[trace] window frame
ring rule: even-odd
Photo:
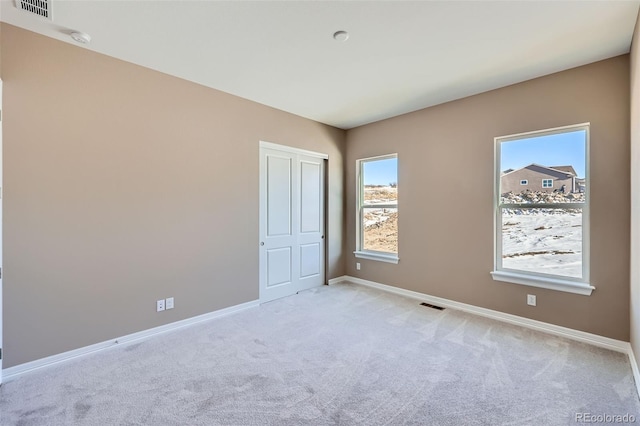
[[[527,179],[524,179],[520,180],[520,185],[522,186],[526,186],[528,185],[528,181]]]
[[[395,253],[363,249],[364,243],[364,233],[362,228],[363,222],[363,216],[365,208],[364,199],[363,165],[369,162],[376,161],[385,160],[394,158],[398,161],[398,153],[384,155],[364,158],[356,160],[356,250],[353,252],[356,258],[359,258],[397,264],[399,261],[398,253]],[[395,208],[399,213],[399,204],[396,200],[396,204],[376,204],[375,207],[380,208]]]
[[[492,275],[493,280],[584,295],[590,295],[595,288],[590,283],[590,186],[590,123],[579,124],[497,137],[494,138],[494,196],[493,200],[494,212],[494,265]],[[511,142],[516,140],[585,130],[585,202],[580,205],[582,209],[582,278],[577,278],[560,275],[506,268],[502,266],[502,243],[503,239],[502,228],[502,205],[500,196],[501,172],[501,144],[505,142]],[[508,204],[514,208],[577,208],[576,203],[563,203],[539,204],[530,205],[518,204]]]
[[[553,179],[542,179],[542,188],[553,188]],[[544,182],[549,182],[550,184],[548,186],[544,184],[546,183]]]

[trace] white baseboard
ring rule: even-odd
[[[343,282],[348,281],[353,278],[346,275],[345,275],[331,279],[328,280],[328,285],[332,285]]]
[[[2,381],[6,382],[14,380],[23,375],[46,367],[62,363],[94,353],[119,346],[126,345],[148,339],[154,336],[179,329],[255,307],[259,305],[259,301],[255,300],[215,311],[138,332],[130,334],[117,338],[36,360],[2,370]]]
[[[329,284],[336,284],[342,282],[349,282],[382,290],[388,292],[427,302],[435,305],[458,310],[535,330],[540,331],[623,353],[630,354],[631,348],[630,343],[548,323],[467,304],[447,299],[374,282],[349,276],[343,276],[330,281]]]
[[[638,393],[640,396],[640,370],[630,344],[626,342],[522,317],[458,302],[447,299],[345,275],[328,280],[329,285],[347,282],[370,287],[437,305],[470,313],[508,323],[544,332],[627,354],[629,358]],[[4,369],[2,373],[2,381],[7,382],[18,378],[23,375],[37,370],[118,346],[126,345],[141,341],[157,335],[245,310],[259,305],[259,299],[194,317],[134,333],[113,339]]]
[[[508,323],[563,337],[626,354],[629,358],[637,392],[640,398],[640,369],[630,343],[556,325],[471,305],[404,289],[345,275],[328,281],[330,285],[337,284],[343,282],[349,282],[378,289],[384,291],[427,302],[439,306],[451,308]]]

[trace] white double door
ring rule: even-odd
[[[260,142],[260,252],[259,256],[260,270],[260,299],[262,303],[294,294],[300,291],[323,285],[325,280],[324,197],[324,172],[326,156],[268,143]]]

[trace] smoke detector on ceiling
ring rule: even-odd
[[[16,0],[16,7],[21,10],[52,21],[52,0]]]
[[[88,34],[74,31],[70,33],[70,37],[77,42],[82,44],[86,44],[90,43],[91,39],[91,38]]]
[[[347,31],[341,30],[336,32],[333,35],[333,37],[336,41],[343,42],[347,41],[349,37],[349,33]]]

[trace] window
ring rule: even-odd
[[[356,165],[357,169],[357,232],[356,250],[354,253],[356,257],[393,263],[398,263],[398,205],[397,154],[358,160]]]
[[[594,289],[589,283],[589,187],[588,164],[589,123],[536,132],[495,138],[495,249],[493,278],[497,280],[587,295]],[[541,183],[541,187],[530,186],[525,190],[516,189],[518,180],[522,185],[522,175]],[[499,173],[507,168],[510,173]],[[557,188],[551,191],[555,181]]]
[[[520,183],[520,185],[528,185],[528,180],[521,180]]]

